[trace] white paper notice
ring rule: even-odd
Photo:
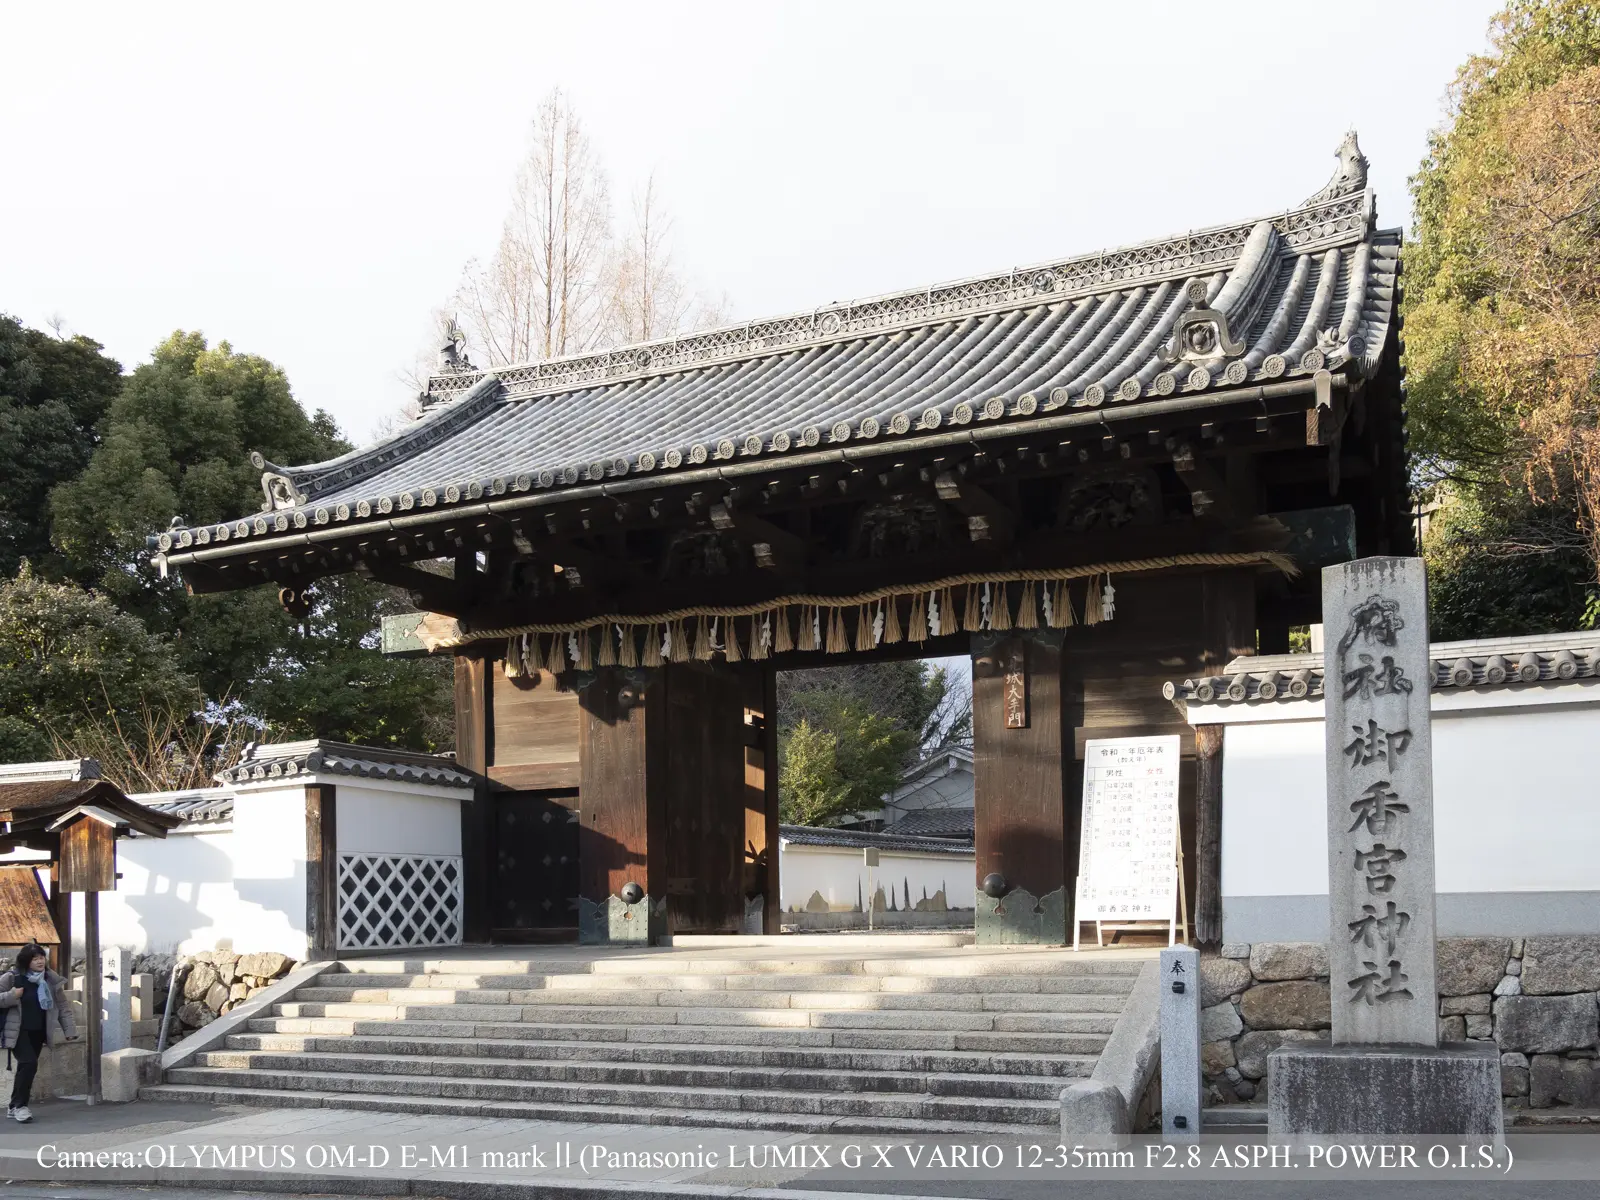
[[[1086,742],[1078,891],[1080,921],[1171,921],[1175,915],[1180,738],[1176,735],[1143,738],[1091,739]]]

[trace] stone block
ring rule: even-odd
[[[1521,977],[1507,975],[1495,987],[1492,994],[1497,997],[1514,996],[1522,995],[1523,990]]]
[[[1238,1014],[1231,1003],[1225,1002],[1207,1007],[1202,1010],[1200,1020],[1200,1032],[1203,1043],[1233,1038],[1244,1030]]]
[[[1600,1072],[1595,1069],[1595,1059],[1565,1059],[1560,1066],[1560,1079],[1557,1098],[1562,1103],[1579,1107],[1590,1108],[1600,1106]]]
[[[1502,1052],[1501,1057],[1502,1066],[1521,1067],[1525,1068],[1529,1066],[1529,1057],[1521,1052]]]
[[[1263,984],[1249,990],[1242,998],[1240,1009],[1244,1022],[1254,1030],[1300,1029],[1304,1030],[1328,1028],[1332,1023],[1328,984],[1305,981],[1288,981]]]
[[[1234,1043],[1227,1039],[1204,1043],[1201,1048],[1201,1066],[1203,1073],[1207,1076],[1215,1077],[1236,1066]]]
[[[1235,1062],[1241,1074],[1248,1080],[1264,1080],[1268,1070],[1267,1057],[1270,1052],[1285,1044],[1305,1042],[1329,1042],[1329,1034],[1325,1031],[1287,1030],[1252,1031],[1244,1034],[1234,1046]]]
[[[1450,997],[1490,991],[1502,977],[1509,954],[1510,942],[1508,938],[1487,937],[1441,938],[1437,946],[1436,969],[1439,993]]]
[[[1082,1141],[1087,1136],[1112,1137],[1129,1133],[1129,1119],[1124,1098],[1119,1089],[1107,1082],[1091,1080],[1077,1081],[1067,1086],[1060,1095],[1061,1114],[1060,1123],[1063,1143],[1069,1146]]]
[[[254,976],[265,979],[272,979],[286,972],[293,964],[293,960],[278,952],[263,952],[243,955],[238,961],[236,969],[239,974]]]
[[[1200,960],[1202,991],[1201,1003],[1207,1006],[1214,1005],[1246,990],[1252,983],[1251,970],[1245,962],[1225,957],[1207,956]]]
[[[1507,976],[1520,976],[1523,969],[1523,965],[1521,959],[1511,958],[1506,965],[1505,972]]]
[[[1437,1047],[1347,1045],[1285,1046],[1269,1054],[1268,1129],[1270,1137],[1367,1135],[1394,1136],[1465,1135],[1498,1140],[1503,1134],[1501,1065],[1493,1046],[1468,1045]]]
[[[1501,1065],[1501,1094],[1505,1097],[1526,1097],[1529,1092],[1530,1081],[1528,1068],[1524,1067]]]
[[[1561,1058],[1552,1054],[1537,1054],[1532,1056],[1529,1069],[1530,1082],[1529,1105],[1536,1108],[1549,1107],[1555,1102],[1561,1086]]]
[[[1522,973],[1523,992],[1529,995],[1547,995],[1600,990],[1600,935],[1531,936],[1525,940]]]
[[[1489,1039],[1493,1037],[1493,1021],[1491,1016],[1484,1014],[1470,1014],[1465,1016],[1465,1027],[1466,1037],[1470,1039]]]
[[[1593,992],[1570,996],[1509,996],[1497,1000],[1494,1005],[1497,1036],[1501,1049],[1541,1054],[1594,1046],[1600,1034],[1600,1015]]]
[[[1486,1015],[1492,1012],[1492,997],[1490,993],[1484,992],[1478,994],[1463,996],[1442,996],[1440,1002],[1440,1016],[1446,1016],[1479,1014]]]
[[[1225,958],[1243,960],[1248,960],[1251,952],[1251,943],[1224,943],[1220,948],[1220,955]]]
[[[214,966],[208,961],[196,961],[189,972],[183,987],[183,997],[187,1000],[203,1000],[211,988],[219,982],[219,976]]]
[[[158,1084],[161,1080],[160,1056],[153,1051],[133,1048],[124,1048],[103,1054],[101,1058],[102,1097],[106,1102],[125,1103],[138,1099],[140,1087]]]
[[[1257,980],[1265,982],[1305,979],[1327,976],[1329,971],[1327,949],[1322,943],[1304,942],[1270,942],[1252,944],[1249,962],[1251,972]]]
[[[1441,1017],[1438,1022],[1438,1038],[1440,1042],[1461,1042],[1466,1040],[1466,1035],[1464,1018],[1460,1016]]]

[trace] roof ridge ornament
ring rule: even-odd
[[[1306,206],[1362,191],[1366,188],[1369,162],[1360,149],[1356,130],[1350,129],[1344,136],[1335,152],[1340,165],[1324,187],[1305,201]]]
[[[262,485],[265,498],[260,511],[270,512],[282,509],[290,509],[307,502],[308,497],[296,485],[288,469],[268,461],[257,451],[252,451],[250,457],[251,465],[262,472]]]
[[[1184,287],[1191,307],[1179,317],[1174,327],[1172,340],[1162,352],[1162,359],[1168,363],[1190,363],[1200,366],[1211,367],[1230,357],[1243,353],[1246,344],[1231,335],[1226,314],[1210,306],[1207,279],[1194,277]]]
[[[438,370],[440,374],[456,374],[474,372],[478,369],[467,356],[465,336],[455,318],[450,318],[445,323],[443,331],[443,340],[438,353]]]

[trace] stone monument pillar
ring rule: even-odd
[[[1329,949],[1332,1046],[1276,1051],[1269,1055],[1269,1132],[1276,1135],[1371,1135],[1502,1134],[1498,1052],[1493,1043],[1438,1046],[1431,729],[1432,660],[1429,647],[1425,566],[1420,558],[1362,559],[1323,570],[1324,684],[1330,921]]]
[[[101,951],[101,994],[104,1013],[102,1028],[102,1052],[111,1052],[131,1046],[132,987],[131,954],[126,948],[112,948]]]
[[[1160,1034],[1162,1115],[1163,1140],[1173,1142],[1199,1141],[1201,1131],[1202,1078],[1200,1060],[1201,987],[1198,951],[1192,947],[1181,946],[1160,951],[1161,996],[1159,1025]]]

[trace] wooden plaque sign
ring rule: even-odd
[[[61,830],[60,890],[68,892],[97,892],[115,890],[115,828],[91,816],[83,815]]]

